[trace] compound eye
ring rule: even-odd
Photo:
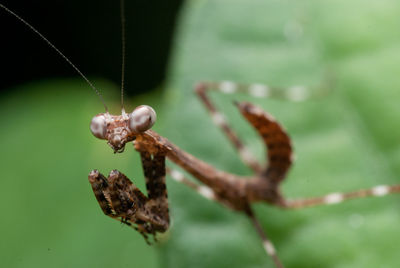
[[[156,114],[154,110],[154,109],[149,106],[145,105],[141,105],[136,108],[135,109],[130,115],[129,113],[129,127],[131,131],[136,132],[138,133],[143,132],[151,128],[154,124],[156,120]]]
[[[93,135],[98,138],[101,139],[106,139],[105,135],[106,135],[107,126],[106,119],[104,114],[99,114],[95,116],[94,116],[90,124],[90,129]]]

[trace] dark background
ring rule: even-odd
[[[109,79],[120,85],[121,73],[121,42],[120,5],[119,1],[107,1],[47,0],[35,1],[19,0],[8,1],[4,0],[0,2],[15,12],[35,27],[70,59],[88,78],[99,77]],[[162,1],[154,0],[141,1],[126,1],[126,34],[127,40],[126,93],[130,95],[151,90],[163,82],[172,40],[177,14],[183,0]],[[78,75],[66,62],[51,49],[33,32],[11,15],[0,9],[0,65],[1,71],[0,88],[2,92],[12,86],[31,80],[52,77],[70,77]]]

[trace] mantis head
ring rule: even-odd
[[[90,129],[93,135],[97,138],[107,140],[109,145],[114,151],[114,153],[119,153],[123,152],[126,143],[135,139],[136,135],[143,133],[151,128],[154,124],[156,120],[156,113],[152,107],[145,105],[140,105],[134,109],[132,113],[127,114],[123,109],[122,114],[117,116],[108,114],[108,112],[99,114],[94,116],[90,124]]]

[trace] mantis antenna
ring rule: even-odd
[[[45,37],[35,28],[30,24],[14,12],[9,9],[0,3],[0,7],[10,14],[17,18],[20,21],[28,27],[35,33],[43,40],[53,49],[71,66],[73,67],[73,68],[87,83],[95,92],[98,96],[102,103],[104,107],[106,112],[108,113],[108,109],[100,92],[80,70],[65,56],[62,52]]]
[[[126,1],[122,0],[120,2],[120,8],[121,28],[121,40],[122,50],[121,55],[122,59],[121,66],[121,106],[123,111],[125,111],[124,106],[124,93],[125,73],[125,62],[126,46],[125,27],[125,2]]]

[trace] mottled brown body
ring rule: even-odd
[[[335,204],[350,199],[371,196],[382,196],[387,194],[400,192],[400,186],[377,186],[370,189],[360,190],[348,193],[333,193],[321,197],[293,200],[289,200],[283,197],[280,191],[280,183],[285,179],[293,160],[291,140],[286,132],[273,117],[251,103],[245,102],[235,103],[244,118],[252,125],[263,141],[266,148],[267,164],[261,164],[253,157],[222,115],[208,97],[207,92],[218,85],[224,93],[233,91],[232,84],[202,83],[197,86],[195,91],[209,112],[215,124],[223,131],[239,154],[243,162],[254,171],[254,176],[240,176],[216,169],[211,165],[182,150],[168,140],[150,129],[140,133],[127,126],[132,120],[125,114],[118,116],[108,115],[106,139],[115,152],[122,152],[126,142],[133,141],[135,150],[139,152],[141,156],[147,191],[147,197],[142,193],[123,174],[113,170],[107,179],[95,170],[90,173],[89,179],[98,202],[104,213],[113,218],[132,226],[147,238],[147,234],[153,235],[157,232],[165,232],[169,227],[168,197],[165,180],[166,171],[174,179],[185,184],[207,198],[218,202],[236,211],[242,212],[250,218],[257,232],[262,239],[265,250],[272,258],[277,268],[284,267],[276,254],[275,248],[258,221],[251,208],[251,204],[255,202],[264,202],[283,208],[299,208],[324,204]],[[197,179],[201,185],[195,183],[187,179],[179,171],[167,169],[165,165],[165,159],[169,159]],[[268,87],[257,85],[248,88],[255,95],[265,95]],[[142,125],[146,126],[146,120],[137,119]],[[237,88],[243,91],[244,87]]]
[[[135,149],[140,152],[144,174],[146,181],[147,197],[122,174],[113,170],[107,179],[95,170],[89,176],[96,197],[105,214],[114,218],[121,218],[121,221],[136,224],[146,233],[163,232],[168,228],[169,220],[167,192],[165,180],[165,157],[181,167],[200,181],[212,189],[216,200],[237,211],[249,211],[251,202],[258,201],[263,201],[275,204],[282,204],[283,200],[278,189],[278,183],[287,171],[290,165],[290,140],[279,125],[268,115],[258,108],[249,103],[239,103],[237,105],[241,112],[258,131],[263,138],[267,146],[271,146],[273,150],[269,152],[268,157],[273,166],[263,167],[254,177],[244,177],[221,171],[185,152],[165,138],[151,130],[133,135],[127,133],[126,140],[133,140]],[[123,129],[122,119],[116,118],[114,126]],[[289,148],[280,154],[279,148]],[[124,148],[118,147],[118,151]]]

